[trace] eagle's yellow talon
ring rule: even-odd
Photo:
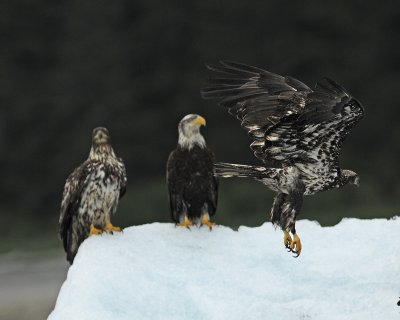
[[[209,218],[208,214],[203,214],[202,217],[201,222],[201,226],[205,225],[209,227],[210,231],[212,228],[212,227],[216,225],[216,223],[210,221]]]
[[[284,232],[284,245],[286,248],[290,248],[292,241],[293,241],[291,236],[290,236],[289,232],[285,231]]]
[[[120,232],[122,231],[120,227],[113,226],[111,223],[107,223],[105,227],[105,230],[111,232],[115,232],[113,231]]]
[[[301,242],[299,237],[298,237],[296,233],[293,236],[293,240],[291,242],[290,247],[291,251],[299,256],[301,252],[302,248]]]
[[[189,228],[189,227],[193,225],[192,221],[187,218],[187,216],[185,216],[183,222],[181,223],[176,224],[176,226],[180,226]]]
[[[94,226],[92,223],[90,226],[90,229],[89,236],[95,235],[99,235],[102,234],[103,231],[102,230],[95,227]]]

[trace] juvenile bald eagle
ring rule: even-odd
[[[117,158],[112,147],[109,133],[106,128],[99,127],[94,129],[92,135],[92,145],[88,159],[75,169],[67,179],[65,184],[61,206],[59,222],[60,226],[59,233],[63,243],[64,249],[67,254],[67,260],[72,264],[75,256],[81,243],[89,236],[95,234],[101,234],[104,230],[111,233],[114,231],[120,231],[121,229],[112,225],[110,218],[116,212],[119,200],[124,194],[126,190],[127,181],[125,167],[121,158]]]
[[[277,193],[271,211],[271,219],[274,224],[280,226],[284,233],[284,245],[298,256],[301,250],[301,243],[295,228],[296,218],[301,209],[304,195],[309,195],[350,184],[358,185],[359,181],[358,175],[350,170],[342,170],[339,165],[339,154],[344,139],[363,116],[364,112],[362,105],[337,83],[326,78],[317,84],[314,89],[291,77],[284,77],[259,68],[232,62],[221,62],[220,66],[208,66],[209,70],[216,72],[220,75],[210,80],[210,86],[202,90],[202,96],[207,99],[220,99],[219,104],[227,108],[229,112],[237,118],[253,140],[251,147],[256,157],[265,163],[268,167],[260,167],[223,163],[215,165],[218,176],[227,177],[233,176],[250,177],[260,181]]]
[[[207,225],[210,229],[216,224],[210,221],[210,216],[214,215],[217,207],[218,189],[218,183],[217,179],[214,175],[214,154],[206,145],[205,139],[200,132],[200,126],[207,125],[204,118],[195,114],[189,114],[182,119],[178,126],[179,136],[177,148],[171,152],[167,162],[167,173],[166,177],[168,186],[171,217],[178,226],[188,227],[194,224]]]

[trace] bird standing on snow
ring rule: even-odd
[[[338,84],[327,78],[317,84],[313,90],[303,83],[291,77],[282,77],[259,68],[232,62],[221,62],[221,65],[207,67],[212,71],[217,72],[220,76],[210,80],[211,86],[202,90],[202,96],[207,99],[219,99],[222,106],[238,119],[254,141],[251,145],[254,155],[268,165],[277,168],[240,165],[224,163],[216,164],[217,175],[224,177],[251,177],[260,181],[277,193],[271,211],[271,219],[274,224],[280,226],[284,233],[284,245],[298,256],[301,251],[301,243],[295,228],[296,218],[301,209],[304,195],[309,195],[350,184],[358,185],[359,181],[358,175],[350,170],[342,170],[339,165],[339,154],[344,139],[364,115],[363,106]]]
[[[178,146],[170,155],[167,162],[167,181],[171,214],[172,218],[178,226],[190,227],[194,224],[207,225],[210,229],[216,224],[210,221],[210,216],[214,215],[217,207],[218,187],[218,182],[214,175],[214,154],[206,145],[205,139],[200,132],[200,126],[206,125],[205,119],[199,115],[189,114],[184,117],[180,122],[178,126],[179,133]]]
[[[60,225],[59,233],[64,245],[64,249],[67,254],[67,260],[72,264],[75,256],[81,243],[89,236],[95,234],[101,234],[104,230],[111,233],[114,231],[121,231],[121,229],[112,225],[110,219],[111,215],[116,212],[119,200],[124,194],[126,190],[127,181],[125,167],[122,159],[116,157],[112,147],[108,130],[105,128],[100,127],[94,129],[92,135],[92,145],[88,159],[73,171],[66,181],[64,189],[59,221]]]

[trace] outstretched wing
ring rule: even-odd
[[[312,90],[300,81],[290,77],[283,77],[258,68],[231,62],[221,62],[221,65],[207,67],[211,70],[222,74],[225,76],[211,79],[211,85],[202,90],[202,96],[207,99],[220,99],[220,105],[227,107],[230,113],[238,118],[254,140],[251,147],[256,157],[267,163],[281,164],[312,163],[328,159],[336,163],[342,142],[352,128],[363,116],[363,107],[345,89],[330,79],[324,79]]]
[[[204,99],[220,99],[219,104],[227,108],[229,113],[233,115],[242,122],[241,124],[248,132],[253,141],[251,148],[254,152],[255,156],[265,162],[269,162],[262,150],[264,144],[266,131],[272,126],[280,122],[281,119],[292,114],[299,114],[303,112],[307,96],[312,90],[303,83],[291,77],[284,77],[259,68],[239,63],[222,61],[221,60],[220,65],[207,65],[208,69],[217,73],[221,76],[209,79],[210,85],[200,91]]]
[[[67,252],[68,233],[72,220],[73,215],[76,214],[80,204],[82,192],[89,180],[91,170],[90,161],[86,161],[74,170],[67,179],[64,189],[60,212],[59,223],[60,228],[59,232],[60,237],[63,241],[64,248]]]
[[[356,100],[342,87],[330,79],[324,79],[322,82],[318,83],[314,91],[308,94],[305,107],[301,114],[295,114],[284,117],[276,124],[268,129],[265,134],[265,140],[263,148],[263,152],[266,157],[282,162],[283,165],[297,165],[300,169],[312,163],[315,167],[319,167],[319,174],[338,168],[338,159],[341,147],[344,140],[351,130],[364,115],[364,110],[361,104]]]

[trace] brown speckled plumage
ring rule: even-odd
[[[110,221],[110,217],[116,212],[119,200],[125,192],[127,183],[125,167],[122,159],[117,158],[112,148],[109,135],[107,129],[103,128],[97,128],[93,130],[93,142],[88,159],[75,169],[67,179],[64,189],[59,218],[60,228],[59,232],[67,255],[67,260],[72,264],[79,247],[82,242],[88,237],[90,226],[92,223],[96,228],[103,229],[106,223]]]
[[[365,114],[361,104],[348,93],[342,86],[327,78],[317,84],[314,89],[291,77],[284,77],[259,68],[233,62],[222,62],[218,65],[212,65],[207,67],[217,75],[210,79],[210,85],[202,90],[203,99],[219,99],[219,104],[227,108],[230,114],[237,118],[253,140],[251,147],[256,157],[265,163],[268,167],[260,167],[222,163],[216,164],[217,176],[228,177],[234,176],[251,177],[262,182],[277,193],[271,212],[271,220],[284,230],[295,232],[295,219],[301,208],[304,195],[311,195],[319,192],[341,187],[347,184],[358,184],[358,175],[350,170],[342,170],[339,165],[339,156],[342,143],[351,130]]]

